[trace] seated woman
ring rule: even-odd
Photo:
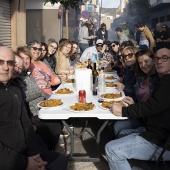
[[[30,68],[31,60],[31,55],[28,48],[25,46],[21,47],[18,47],[17,52],[18,56],[16,58],[16,64],[14,69],[15,77],[19,76],[22,79],[23,83],[22,90],[24,94],[25,97],[24,97],[26,105],[27,111],[29,114],[30,118],[35,126],[36,128],[36,133],[40,135],[47,146],[49,150],[55,150],[55,148],[62,130],[62,126],[61,121],[53,120],[54,121],[48,120],[40,120],[38,117],[38,110],[39,110],[37,106],[38,103],[44,100],[44,93],[42,90],[37,84],[34,78],[30,73],[31,73],[29,69]],[[22,74],[21,72],[21,67],[23,70]]]
[[[74,72],[74,68],[70,67],[70,57],[69,57],[71,53],[72,45],[72,43],[68,40],[63,41],[60,45],[59,43],[59,46],[58,51],[55,53],[56,63],[55,73],[58,74],[73,74]]]
[[[137,102],[141,102],[146,101],[151,97],[155,90],[159,81],[159,78],[157,73],[156,72],[154,62],[154,55],[152,51],[150,50],[140,50],[142,51],[138,51],[135,56],[137,61],[136,64],[136,79],[134,87],[135,94],[135,98]],[[114,125],[114,132],[116,137],[118,138],[122,137],[131,133],[138,132],[140,132],[145,129],[144,128],[143,120],[141,119],[130,119],[122,121],[117,121]],[[130,105],[130,104],[134,104],[134,102],[133,98],[129,97],[126,97],[122,100],[125,102]]]
[[[55,71],[56,63],[55,55],[54,57],[56,50],[57,52],[58,46],[58,44],[55,39],[50,38],[48,41],[48,49],[46,54],[43,59],[43,62],[51,69],[55,76],[55,72],[54,74]]]
[[[49,67],[41,61],[39,59],[42,50],[41,45],[38,41],[33,41],[28,44],[28,47],[31,54],[31,63],[30,68],[32,76],[35,78],[36,82],[38,85],[44,92],[46,96],[46,98],[48,98],[52,95],[52,91],[51,86],[57,85],[61,83],[61,79],[66,79],[66,77],[61,75],[59,78],[59,76],[55,76],[51,71]]]
[[[78,44],[76,41],[72,41],[72,48],[70,56],[70,61],[71,65],[70,63],[71,66],[75,66],[75,65],[79,60],[79,55],[77,54]]]

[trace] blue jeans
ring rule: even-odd
[[[134,133],[116,140],[110,141],[110,142],[106,144],[105,148],[106,154],[108,161],[110,169],[111,170],[131,170],[130,164],[128,163],[127,159],[132,159],[132,158],[140,160],[148,160],[153,161],[157,160],[158,157],[162,150],[162,148],[146,140],[142,137],[137,134],[139,133]],[[166,160],[170,160],[170,151],[166,151],[163,156],[163,159]]]
[[[143,121],[136,119],[128,119],[126,120],[116,121],[113,128],[114,133],[115,137],[115,138],[119,138],[123,137],[132,133],[140,133],[145,130],[145,129]]]

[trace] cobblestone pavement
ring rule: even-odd
[[[97,157],[97,147],[95,139],[89,133],[85,132],[83,135],[83,139],[81,138],[75,137],[74,144],[74,153],[82,154],[86,155],[85,154],[91,157]],[[73,124],[74,128],[74,133],[77,134],[81,132],[82,128],[82,126],[86,127],[86,120],[88,120],[87,129],[87,130],[95,136],[96,136],[98,130],[104,121],[102,120],[97,119],[93,118],[87,119],[78,119],[74,118],[76,119],[71,119],[69,123]],[[69,161],[69,165],[68,170],[109,170],[106,159],[104,159],[104,158],[99,162],[77,162]],[[104,147],[107,142],[111,140],[111,134],[107,125],[106,127],[101,134],[100,151],[101,154],[106,158],[105,155]],[[70,141],[68,137],[67,142],[67,150],[71,149],[70,148]],[[63,130],[66,131],[66,129]]]

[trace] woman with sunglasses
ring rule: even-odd
[[[154,55],[152,51],[150,50],[140,50],[142,51],[138,51],[135,56],[137,61],[136,64],[136,74],[135,83],[133,87],[134,89],[135,95],[134,99],[130,97],[126,97],[122,100],[125,102],[129,105],[134,104],[134,101],[139,102],[147,101],[152,95],[154,92],[156,88],[159,81],[159,77],[155,69]],[[143,122],[143,119],[129,119],[127,120],[121,121],[117,121],[114,126],[114,133],[117,139],[118,138],[119,138],[134,132],[140,132],[144,130],[145,128],[145,126]]]
[[[122,50],[122,64],[124,65],[125,69],[124,68],[124,73],[123,77],[122,82],[119,82],[117,87],[119,91],[124,91],[125,95],[127,96],[134,97],[134,92],[133,88],[135,81],[135,72],[136,64],[136,60],[135,53],[139,50],[136,47],[128,46],[126,47]]]
[[[64,77],[60,76],[62,77],[55,76],[51,71],[49,67],[41,61],[39,59],[40,56],[42,51],[41,44],[37,41],[36,40],[34,41],[29,43],[28,46],[29,50],[31,54],[31,62],[30,69],[32,74],[36,81],[36,82],[38,85],[44,92],[46,96],[46,98],[48,98],[52,95],[52,91],[51,86],[57,85],[61,83],[61,78],[64,79]]]

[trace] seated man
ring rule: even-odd
[[[96,41],[96,45],[85,49],[85,50],[81,56],[80,61],[83,62],[87,62],[88,60],[89,58],[93,64],[94,63],[98,60],[99,60],[99,58],[102,52],[103,46],[103,40],[99,39]]]
[[[44,169],[53,170],[67,170],[67,159],[63,155],[54,152],[50,152],[39,146],[37,139],[33,130],[33,126],[28,117],[27,114],[22,97],[21,92],[16,86],[12,85],[12,81],[11,79],[15,63],[15,59],[14,55],[12,51],[6,47],[1,46],[0,49],[0,114],[0,158],[0,169],[5,170],[46,170]]]
[[[170,103],[169,105],[170,97],[170,88],[169,90],[170,84],[170,49],[163,48],[158,51],[155,55],[154,62],[155,60],[155,66],[160,78],[160,81],[156,90],[152,97],[148,101],[135,104],[125,107],[120,106],[120,104],[113,104],[111,108],[114,115],[118,116],[127,117],[139,118],[140,117],[145,117],[146,122],[146,131],[141,132],[140,134],[134,133],[116,140],[109,142],[105,147],[109,165],[111,170],[132,170],[127,160],[128,159],[151,160],[153,161],[157,159],[162,150],[162,146],[166,141],[169,136],[170,128]],[[166,151],[162,158],[165,160],[170,160],[170,151]]]

